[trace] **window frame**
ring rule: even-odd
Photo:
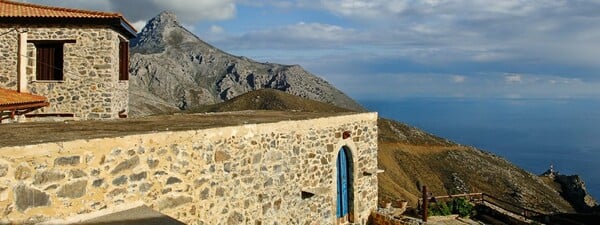
[[[35,47],[35,57],[36,55],[35,64],[35,80],[45,82],[59,82],[64,81],[64,43],[75,43],[75,40],[28,40],[28,43],[33,43]]]

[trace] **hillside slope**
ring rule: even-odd
[[[520,205],[549,212],[573,212],[573,208],[562,198],[558,192],[537,176],[520,169],[504,159],[489,153],[467,146],[463,146],[425,132],[416,128],[394,121],[381,118],[378,122],[379,132],[379,151],[378,158],[379,168],[384,169],[384,173],[379,174],[379,199],[385,201],[400,199],[405,199],[415,206],[422,185],[427,185],[429,190],[435,195],[442,195],[469,192],[485,192]],[[193,112],[213,112],[255,110],[305,111],[341,112],[345,109],[298,97],[274,90],[259,90],[238,96],[230,101],[193,110]]]
[[[287,111],[321,112],[349,112],[350,110],[324,103],[308,99],[301,98],[275,89],[260,89],[255,91],[249,92],[236,97],[228,101],[212,105],[202,106],[192,109],[190,111],[211,112],[241,111],[244,110],[264,110]]]
[[[163,12],[151,20],[131,43],[130,74],[130,114],[134,116],[165,112],[169,112],[222,102],[249,91],[265,88],[278,89],[294,95],[311,99],[358,111],[364,111],[363,107],[324,80],[306,71],[298,65],[285,65],[269,63],[260,63],[244,57],[235,56],[222,51],[208,44],[187,30],[179,24],[175,15],[169,12]]]

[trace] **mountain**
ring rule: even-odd
[[[260,63],[247,58],[230,55],[204,42],[180,25],[172,13],[163,12],[149,22],[132,44],[130,88],[130,114],[137,115],[155,114],[179,111],[196,112],[208,112],[250,110],[269,110],[327,112],[364,111],[363,107],[325,81],[303,70],[300,66]],[[386,171],[379,175],[379,199],[383,201],[408,200],[411,205],[416,205],[417,198],[421,196],[420,187],[426,185],[433,195],[441,195],[471,192],[484,192],[525,207],[551,212],[575,212],[573,208],[552,185],[540,178],[519,168],[502,158],[481,150],[452,142],[399,122],[381,118],[378,122],[379,130],[379,146],[378,165]]]
[[[548,212],[574,212],[573,208],[566,200],[561,197],[560,193],[542,179],[517,167],[501,157],[468,146],[464,146],[430,134],[419,129],[396,121],[380,118],[378,122],[379,134],[378,143],[379,147],[378,156],[378,164],[385,172],[378,175],[379,181],[379,201],[391,201],[400,199],[409,201],[411,205],[416,205],[417,199],[421,196],[420,189],[425,184],[435,196],[451,194],[477,192],[484,192],[519,205]],[[217,112],[253,110],[303,111],[320,112],[344,112],[349,110],[299,97],[275,90],[264,89],[243,94],[226,102],[202,107],[188,111],[192,113],[203,112]]]
[[[222,51],[208,44],[180,25],[172,12],[163,12],[148,22],[148,23],[131,43],[130,74],[130,114],[134,116],[188,109],[225,101],[244,93],[254,90],[266,88],[281,90],[291,94],[353,110],[361,111],[365,110],[362,106],[324,80],[306,71],[298,65],[285,65],[270,63],[260,63],[244,57],[235,56]]]

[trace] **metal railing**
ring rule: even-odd
[[[449,195],[441,196],[436,196],[428,198],[426,202],[432,202],[449,201],[456,198],[464,198],[476,205],[484,206],[501,214],[526,223],[536,222],[544,224],[569,224],[578,225],[583,223],[559,216],[523,207],[496,197],[486,193],[468,193],[466,194]],[[423,203],[423,198],[418,198],[418,209]]]

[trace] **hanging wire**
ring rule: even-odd
[[[3,36],[15,31],[19,34],[21,33],[25,33],[29,31],[29,29],[27,28],[20,30],[17,28],[11,28],[11,29],[3,33],[0,33],[0,36]],[[56,67],[55,65],[46,63],[45,62],[36,60],[36,63],[40,63],[41,64],[52,68],[55,69],[63,70],[63,74],[67,74],[69,73],[64,73],[64,67],[62,68]],[[36,59],[30,56],[21,54],[22,55],[17,55],[24,57],[28,59]]]
[[[15,31],[19,34],[21,33],[25,33],[29,31],[28,27],[22,30],[19,30],[19,28],[12,28],[7,31],[3,33],[0,33],[0,36],[3,36],[8,34],[14,31]],[[42,62],[37,61],[36,63],[38,63],[42,64],[46,66],[49,66],[54,69],[65,69],[63,68],[56,67],[53,65]],[[25,57],[29,59],[34,59],[34,58],[27,55],[21,55],[19,56]]]
[[[29,30],[30,29],[26,28],[21,31],[17,28],[11,28],[11,29],[3,33],[0,33],[0,36],[3,36],[8,34],[14,31],[16,31],[18,34],[28,32]]]
[[[56,65],[46,63],[42,61],[36,60],[36,63],[38,63],[42,64],[46,66],[48,66],[54,69],[59,69],[63,70],[64,68],[65,67],[61,68],[54,66]],[[21,55],[19,56],[26,57],[28,59],[34,59],[36,58],[25,55]]]

